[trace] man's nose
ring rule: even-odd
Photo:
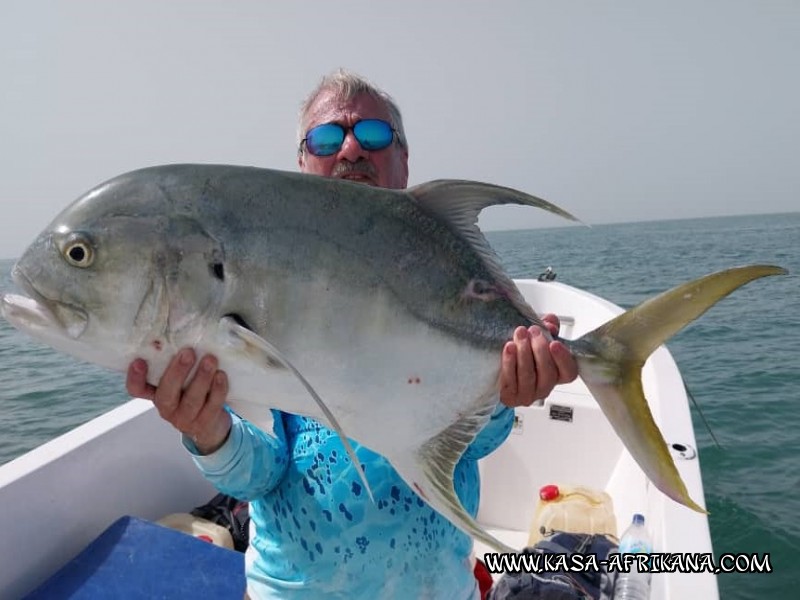
[[[368,157],[369,153],[361,147],[352,130],[349,130],[346,135],[338,155],[339,160],[346,160],[352,163],[356,162],[360,159]]]

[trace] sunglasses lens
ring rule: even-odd
[[[309,130],[306,136],[306,145],[309,152],[316,156],[329,156],[336,153],[340,148],[344,140],[345,134],[343,129],[340,125],[333,123],[329,123],[320,125]]]
[[[308,131],[305,141],[308,151],[315,156],[331,156],[340,150],[345,139],[346,131],[342,126],[336,123],[326,123],[315,127]],[[366,119],[356,123],[353,129],[354,136],[363,149],[369,151],[381,150],[389,146],[394,138],[394,132],[391,125],[385,121],[377,119]]]
[[[387,147],[392,143],[394,134],[391,125],[385,121],[376,119],[367,119],[357,122],[353,129],[355,136],[362,148],[369,151],[374,150],[379,150]]]

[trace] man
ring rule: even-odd
[[[147,364],[137,359],[129,368],[127,385],[130,395],[152,399],[160,415],[183,434],[183,443],[203,473],[221,492],[249,501],[253,527],[246,559],[250,598],[478,598],[478,590],[470,562],[472,540],[425,504],[403,481],[384,458],[353,442],[354,449],[366,472],[374,497],[374,504],[368,497],[336,434],[313,420],[272,410],[274,424],[271,433],[259,430],[224,408],[228,382],[213,356],[204,356],[195,375],[186,383],[196,358],[191,349],[183,349],[172,361],[156,388],[146,383]],[[359,76],[340,71],[323,79],[300,109],[298,167],[306,173],[352,180],[375,186],[403,189],[408,180],[408,147],[399,110],[390,97]],[[519,327],[501,353],[501,380],[498,405],[489,423],[474,440],[455,469],[455,487],[461,501],[473,517],[477,512],[479,492],[477,460],[494,450],[507,436],[513,420],[513,406],[528,405],[547,396],[557,383],[565,383],[577,377],[577,366],[563,343],[547,342],[538,329]],[[547,327],[557,333],[559,321],[552,314],[546,317]]]

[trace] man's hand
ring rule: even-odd
[[[147,363],[141,359],[134,360],[128,367],[126,389],[131,396],[152,400],[161,417],[182,433],[188,436],[202,454],[209,454],[220,448],[227,438],[231,427],[231,417],[224,407],[228,389],[227,377],[223,371],[219,371],[217,359],[211,355],[204,356],[191,381],[184,387],[184,383],[195,362],[195,353],[190,348],[184,348],[173,358],[164,372],[157,388],[147,383]]]
[[[519,327],[514,332],[513,341],[508,341],[502,350],[500,384],[500,401],[508,407],[529,406],[535,401],[545,399],[557,384],[569,383],[577,377],[578,371],[576,362],[564,344],[557,341],[548,342],[538,326],[533,326],[529,328]],[[553,313],[542,316],[542,321],[552,335],[557,335],[560,327],[559,319]]]

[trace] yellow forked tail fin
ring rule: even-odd
[[[758,278],[788,273],[782,268],[765,264],[735,268],[715,273],[676,287],[638,305],[575,341],[566,342],[578,362],[579,373],[618,435],[646,475],[663,493],[680,503],[699,512],[707,512],[691,499],[675,465],[666,443],[653,418],[643,392],[641,377],[642,366],[653,351],[686,325],[701,315],[717,302],[738,288]]]

